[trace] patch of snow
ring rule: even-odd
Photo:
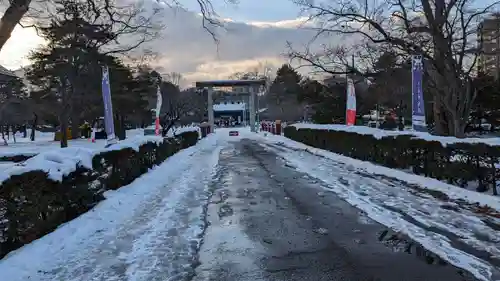
[[[201,136],[201,131],[199,126],[183,126],[181,127],[177,127],[173,128],[167,133],[167,137],[173,137],[182,133],[187,132],[198,132],[199,136]]]
[[[12,253],[0,261],[1,280],[15,281],[32,280],[42,281],[57,280],[79,281],[90,280],[127,280],[132,281],[165,280],[191,274],[197,248],[200,243],[203,221],[202,210],[207,201],[208,187],[216,168],[220,151],[226,142],[215,134],[202,140],[195,146],[183,150],[172,156],[163,163],[137,179],[129,185],[107,194],[107,199],[101,202],[90,211],[63,225],[56,230]]]
[[[18,163],[6,161],[2,161],[1,163],[0,161],[0,171],[7,169],[17,164]]]
[[[159,143],[163,141],[163,137],[151,136],[135,136],[119,142],[107,148],[103,147],[91,149],[87,148],[77,147],[58,148],[42,152],[31,158],[23,162],[19,163],[0,172],[0,183],[4,181],[13,175],[19,175],[23,173],[36,170],[40,170],[48,173],[48,177],[53,180],[61,181],[63,177],[76,170],[79,165],[92,170],[92,158],[97,154],[102,152],[118,150],[126,148],[131,148],[138,151],[140,146],[148,142],[154,142]]]
[[[17,141],[15,144],[11,136],[7,146],[4,146],[2,141],[0,138],[0,157],[4,156],[8,157],[18,155],[33,156],[43,152],[55,149],[60,149],[60,141],[54,141],[54,132],[42,132],[36,131],[36,136],[35,141],[30,141],[28,132],[28,138],[22,138],[20,133],[17,134]],[[102,149],[106,144],[106,140],[98,140],[94,143],[89,139],[76,139],[68,141],[68,147],[94,149]],[[143,134],[144,129],[131,129],[126,132],[127,139],[145,135]]]
[[[278,136],[269,134],[267,137],[260,135],[256,136],[261,140],[280,144],[295,150],[300,150],[336,161],[340,162],[351,168],[352,171],[356,169],[364,171],[370,174],[381,175],[402,180],[408,183],[419,185],[420,187],[445,193],[448,196],[453,199],[462,199],[471,202],[489,206],[500,211],[500,197],[477,192],[469,190],[439,181],[439,180],[409,173],[402,171],[381,166],[365,161],[355,159],[306,145],[292,140],[282,136]],[[256,138],[253,133],[246,136]]]

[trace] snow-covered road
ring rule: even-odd
[[[111,193],[106,194],[108,198],[89,212],[62,226],[57,230],[11,254],[0,262],[0,280],[12,281],[33,280],[62,280],[66,281],[79,280],[127,280],[131,281],[176,280],[192,275],[196,253],[204,228],[204,210],[209,194],[209,185],[215,173],[220,150],[225,142],[212,135],[196,146],[186,149],[175,155],[149,173],[141,177],[129,185]]]
[[[379,240],[380,234],[388,231],[386,227],[369,218],[370,215],[352,206],[329,189],[327,184],[290,166],[274,151],[261,147],[262,142],[249,135],[253,140],[244,139],[233,143],[222,150],[219,163],[220,173],[216,190],[208,209],[209,224],[200,253],[200,264],[194,281],[308,281],[373,281],[377,280],[390,281],[455,281],[476,280],[469,275],[461,276],[456,268],[449,265],[429,264],[419,258],[414,253],[410,255]],[[423,252],[420,247],[412,247],[412,251]],[[317,163],[306,162],[310,165],[321,165]]]

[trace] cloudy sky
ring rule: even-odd
[[[187,10],[177,10],[165,9],[162,13],[163,20],[167,27],[162,33],[160,38],[151,43],[148,47],[159,54],[159,58],[155,62],[156,66],[161,68],[162,73],[179,72],[190,82],[201,79],[225,79],[233,73],[252,69],[267,64],[277,66],[285,61],[286,42],[290,41],[298,46],[307,43],[312,37],[314,33],[297,27],[301,24],[300,11],[290,0],[239,0],[238,5],[227,4],[222,0],[213,0],[215,9],[220,17],[226,19],[225,28],[218,31],[217,36],[220,41],[218,47],[214,42],[211,36],[203,29],[196,0],[180,0]],[[10,69],[16,69],[29,63],[26,57],[30,50],[43,43],[42,39],[37,36],[34,30],[17,27],[14,33],[0,53],[0,64]]]

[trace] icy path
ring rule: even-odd
[[[328,186],[326,190],[334,192],[352,205],[367,213],[370,218],[397,231],[403,233],[452,264],[471,272],[477,278],[481,280],[500,280],[499,270],[500,264],[500,221],[498,217],[480,212],[475,204],[462,200],[455,200],[447,198],[445,194],[406,183],[404,178],[397,179],[370,174],[348,163],[343,162],[341,157],[321,157],[308,152],[305,146],[282,137],[263,137],[249,136],[260,141],[264,147],[282,157],[289,165],[322,181]]]
[[[219,153],[226,142],[215,135],[201,141],[197,146],[186,149],[173,156],[154,170],[141,177],[129,185],[106,195],[109,198],[102,202],[91,211],[64,225],[52,233],[22,248],[0,261],[0,279],[10,281],[33,280],[62,280],[66,281],[79,280],[127,280],[131,281],[148,280],[180,280],[195,273],[193,268],[196,262],[196,252],[205,226],[203,210],[207,203],[209,186],[217,166]]]

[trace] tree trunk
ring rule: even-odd
[[[465,136],[465,127],[467,123],[468,122],[464,122],[461,118],[456,116],[454,113],[450,119],[449,126],[449,131],[451,136],[454,136],[458,138],[464,138]]]
[[[3,15],[0,20],[0,51],[10,37],[15,27],[26,13],[28,10],[32,0],[15,0],[11,1],[9,6]]]
[[[63,148],[68,147],[68,137],[67,133],[68,125],[67,118],[65,122],[64,117],[64,115],[61,115],[61,121],[60,132],[61,136],[60,141],[60,147]]]
[[[15,143],[17,142],[15,134],[16,134],[17,130],[16,131],[16,127],[15,125],[11,125],[13,137],[14,143]]]
[[[448,129],[446,124],[446,120],[444,119],[443,110],[439,96],[438,98],[436,94],[434,96],[433,108],[434,126],[434,132],[436,135],[445,136],[447,135]]]
[[[115,134],[118,138],[120,140],[124,140],[126,137],[126,131],[124,127],[124,119],[122,115],[121,114],[117,114],[116,113],[114,122],[115,126]]]
[[[62,106],[61,112],[59,117],[60,129],[61,138],[60,139],[60,144],[61,148],[64,148],[68,146],[68,137],[67,133],[69,117],[68,98],[66,78],[65,77],[61,77],[62,84],[61,87],[60,91],[62,94]]]
[[[67,81],[69,85],[67,95],[67,100],[69,107],[69,116],[71,123],[71,139],[78,139],[80,136],[80,118],[79,114],[80,92],[78,92],[81,88],[81,84],[78,79],[78,66],[74,66],[67,74],[69,79]],[[70,59],[74,62],[75,60],[75,56]]]
[[[1,126],[1,130],[2,138],[4,142],[4,145],[7,146],[8,144],[8,143],[5,137],[5,133],[4,126]]]
[[[36,113],[34,113],[34,117],[32,125],[31,135],[30,137],[31,141],[35,141],[35,137],[36,129],[37,125],[38,117]]]

